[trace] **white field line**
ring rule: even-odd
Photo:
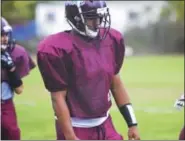
[[[178,111],[180,110],[178,110],[174,107],[173,106],[169,107],[146,107],[142,106],[144,107],[134,107],[134,111],[140,111],[148,113],[164,113],[162,114],[167,113],[165,114],[169,113],[173,113]],[[15,104],[20,105],[22,105],[34,107],[37,105],[36,102],[32,101],[16,101]],[[119,112],[118,108],[113,104],[111,108],[111,111],[116,112],[116,111]],[[181,112],[183,109],[182,107],[182,109]]]
[[[36,103],[33,101],[15,101],[15,104],[18,105],[24,105],[34,107],[36,106]]]

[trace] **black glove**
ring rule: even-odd
[[[1,64],[2,68],[4,68],[8,70],[8,71],[11,70],[14,66],[15,68],[15,65],[10,55],[7,51],[3,52],[2,51],[1,58]]]
[[[7,72],[8,76],[10,85],[12,88],[16,88],[22,85],[23,82],[22,81],[19,75],[16,70],[17,69],[15,69],[11,71],[10,70],[15,67],[15,65],[10,55],[7,51],[3,51],[5,52],[0,52],[2,53],[1,56],[1,66],[6,69],[8,70],[8,74]]]

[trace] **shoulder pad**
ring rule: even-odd
[[[58,51],[62,50],[66,52],[66,53],[70,53],[72,49],[73,45],[72,47],[72,39],[70,38],[70,34],[66,32],[58,32],[60,33],[53,34],[47,37],[39,43],[37,50],[38,52],[47,53],[54,55],[58,54]]]
[[[111,28],[109,32],[109,35],[118,41],[120,41],[123,37],[123,35],[121,34],[122,33],[117,30],[112,28]]]
[[[14,49],[13,49],[11,53],[10,53],[12,58],[15,62],[24,61],[23,59],[28,56],[28,54],[25,48],[20,45],[16,44]]]
[[[26,51],[24,47],[20,45],[16,44],[14,48],[11,53],[13,56],[21,56],[26,53]]]

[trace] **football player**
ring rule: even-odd
[[[2,17],[1,18],[1,90],[2,88],[1,95],[1,140],[20,140],[20,130],[17,121],[16,112],[13,100],[14,94],[14,92],[19,95],[23,92],[23,84],[22,77],[27,76],[31,69],[32,69],[36,66],[35,65],[31,58],[23,47],[22,47],[14,42],[16,41],[12,39],[12,28],[6,20]]]
[[[185,102],[185,98],[183,93],[180,98],[176,100],[174,105],[178,110],[182,110],[180,109],[184,108]],[[184,137],[185,131],[185,127],[183,127],[179,135],[179,140],[185,140],[185,135]]]
[[[121,140],[124,138],[114,128],[110,114],[111,101],[109,89],[110,90],[122,115],[125,119],[128,126],[128,135],[129,139],[134,139],[138,140],[140,139],[137,127],[137,123],[133,108],[128,95],[119,74],[124,59],[125,47],[121,33],[114,29],[110,28],[111,21],[109,11],[105,1],[86,0],[82,1],[67,1],[65,4],[65,12],[68,23],[72,26],[72,30],[56,33],[47,37],[39,43],[38,47],[37,58],[39,69],[43,79],[46,88],[51,94],[52,103],[55,114],[56,124],[56,132],[58,140],[76,140],[80,139],[85,140]]]

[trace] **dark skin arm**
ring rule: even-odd
[[[112,93],[116,103],[118,107],[119,107],[126,104],[130,103],[130,99],[128,94],[124,86],[123,82],[122,82],[120,77],[118,73],[117,75],[114,76],[112,81],[111,90]],[[133,126],[129,128],[128,133],[128,139],[131,140],[133,139],[138,140],[140,139],[138,131],[136,126]]]
[[[75,134],[71,123],[70,115],[68,107],[66,103],[66,91],[59,91],[57,92],[52,92],[51,95],[53,107],[55,113],[58,119],[58,121],[62,130],[66,140],[78,140],[78,139]]]
[[[114,97],[116,103],[118,107],[119,107],[128,103],[130,103],[130,99],[126,90],[124,87],[124,86],[119,75],[115,75],[113,78],[111,87],[111,91]]]
[[[1,51],[2,57],[1,55],[2,59],[1,57],[1,63],[4,69],[5,67],[9,73],[10,71],[12,75],[12,72],[14,74],[15,69],[16,71],[16,67],[13,60],[12,59],[10,55],[7,51]],[[14,92],[17,94],[21,94],[22,93],[24,88],[22,83],[21,85],[13,87]],[[15,78],[12,78],[13,81]]]

